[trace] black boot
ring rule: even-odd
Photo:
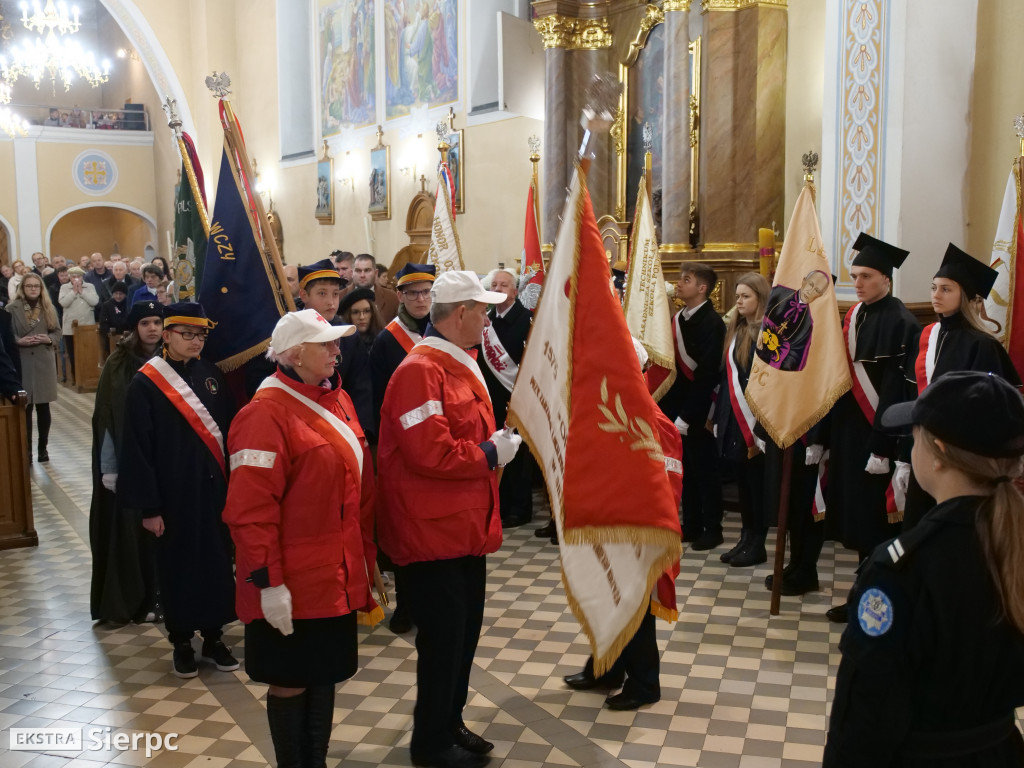
[[[767,557],[765,544],[767,532],[761,533],[762,532],[751,531],[746,545],[729,561],[729,565],[735,567],[748,567],[767,562]]]
[[[720,556],[720,561],[727,563],[730,563],[744,548],[747,544],[751,533],[747,528],[742,528],[740,538],[736,544],[728,551]]]
[[[307,738],[306,729],[306,715],[307,693],[305,692],[296,696],[288,697],[267,696],[267,714],[278,768],[303,768],[303,745]]]
[[[306,725],[305,742],[303,746],[303,768],[325,768],[328,749],[332,729],[335,698],[335,685],[322,685],[309,687],[306,694]]]

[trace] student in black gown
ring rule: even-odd
[[[883,413],[882,425],[913,431],[912,467],[922,486],[937,502],[914,529],[878,547],[860,571],[850,597],[850,616],[840,644],[841,655],[823,759],[823,767],[897,766],[901,768],[1006,768],[1024,766],[1024,740],[1015,724],[1014,710],[1024,705],[1024,528],[1024,499],[1017,487],[1024,450],[1024,401],[1016,388],[998,376],[961,370],[938,377],[915,402],[898,405]]]
[[[891,479],[898,452],[898,439],[881,429],[880,416],[888,406],[913,398],[904,374],[905,361],[916,349],[921,326],[901,301],[891,295],[893,270],[901,265],[909,253],[861,232],[853,248],[857,253],[850,269],[859,302],[850,309],[844,323],[844,335],[854,388],[837,402],[832,412],[827,500],[826,535],[858,553],[862,561],[877,545],[897,533],[900,516],[891,499]],[[846,622],[846,604],[832,607],[827,614],[832,621]]]
[[[1002,344],[997,340],[980,315],[979,307],[988,296],[996,279],[997,272],[950,243],[931,285],[932,306],[940,319],[922,330],[917,353],[908,359],[907,376],[919,395],[935,379],[949,371],[970,370],[997,374],[1015,386],[1021,387],[1021,379]],[[906,496],[903,530],[911,529],[934,504],[934,500],[922,490],[912,473],[909,463],[898,461],[894,483]]]

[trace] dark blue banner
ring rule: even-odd
[[[255,236],[241,184],[225,150],[222,159],[199,298],[209,318],[219,324],[211,331],[203,355],[225,370],[234,370],[253,357],[265,351],[274,327],[284,311],[273,288],[272,271]]]

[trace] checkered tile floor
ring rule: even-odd
[[[698,766],[730,768],[792,768],[820,764],[838,656],[839,627],[827,623],[823,612],[850,587],[855,556],[826,544],[819,567],[823,591],[800,598],[783,598],[781,616],[769,618],[769,594],[762,585],[769,568],[729,569],[714,554],[686,553],[679,578],[680,618],[673,628],[659,621],[662,701],[635,713],[603,710],[603,694],[568,691],[560,678],[583,667],[589,648],[567,606],[561,586],[556,547],[532,536],[533,524],[507,533],[504,547],[489,559],[488,602],[465,718],[470,727],[495,743],[493,768],[532,768],[536,766]],[[91,395],[79,395],[62,388],[55,410],[49,465],[32,465],[33,498],[40,548],[0,552],[0,727],[109,727],[112,733],[179,733],[178,751],[162,751],[147,759],[143,751],[88,751],[77,754],[7,751],[8,736],[0,733],[0,767],[73,768],[106,765],[150,765],[158,767],[251,768],[273,764],[273,751],[265,721],[265,687],[249,682],[243,670],[225,674],[202,664],[199,677],[183,682],[170,674],[170,650],[161,625],[96,626],[89,617],[90,560],[88,530]],[[328,766],[406,766],[415,688],[414,636],[394,636],[383,626],[361,631],[360,672],[338,688]],[[225,639],[244,658],[241,625],[229,626]],[[738,537],[738,520],[728,514],[727,542]]]

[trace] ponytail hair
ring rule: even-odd
[[[976,520],[976,530],[1001,603],[1004,617],[1019,631],[1024,633],[1024,498],[1016,483],[1022,475],[1022,457],[1002,458],[986,457],[946,443],[940,449],[932,434],[922,427],[915,427],[915,441],[920,440],[930,453],[946,465],[964,474],[968,480],[978,486],[992,488],[992,493],[981,503]]]

